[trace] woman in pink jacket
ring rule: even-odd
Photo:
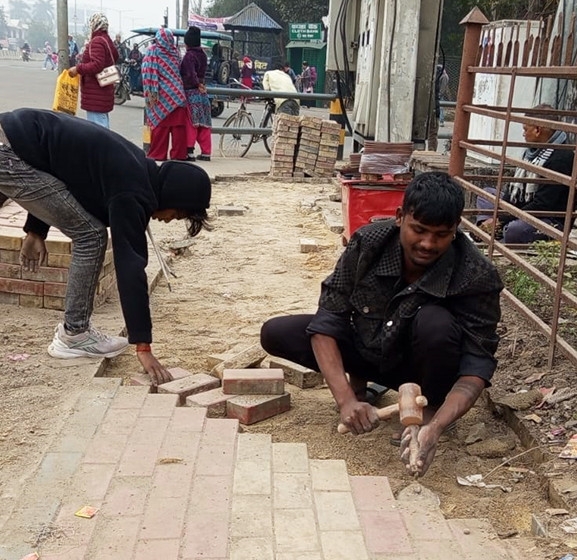
[[[114,83],[101,88],[96,77],[103,69],[114,64],[118,57],[118,52],[108,34],[108,20],[104,14],[96,13],[91,16],[88,23],[91,30],[91,38],[85,48],[81,63],[69,69],[69,75],[73,77],[80,73],[81,79],[81,88],[80,92],[81,106],[86,112],[87,120],[110,129],[109,114],[114,106]]]

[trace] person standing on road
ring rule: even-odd
[[[427,172],[416,176],[407,187],[402,206],[396,210],[396,218],[378,221],[360,228],[353,234],[334,271],[322,284],[318,310],[315,315],[295,315],[270,319],[261,328],[261,344],[266,351],[322,373],[339,408],[341,421],[356,435],[372,431],[379,424],[375,408],[368,403],[367,382],[371,381],[396,389],[406,381],[419,384],[430,405],[424,411],[425,423],[419,430],[418,474],[422,476],[431,464],[440,435],[472,407],[490,381],[496,367],[495,354],[499,339],[497,328],[500,318],[500,294],[503,284],[495,267],[458,228],[464,206],[463,189],[447,173]],[[410,433],[407,429],[390,443],[401,444],[401,458],[405,462]]]
[[[131,142],[116,133],[62,113],[32,109],[19,109],[0,114],[0,206],[9,197],[28,211],[19,263],[26,269],[36,272],[47,258],[45,239],[51,226],[57,228],[72,240],[72,259],[69,267],[65,303],[64,321],[58,325],[48,351],[51,356],[63,359],[81,357],[113,357],[124,351],[129,343],[135,345],[138,359],[155,384],[169,381],[172,377],[151,352],[152,330],[146,271],[148,260],[146,230],[151,218],[167,222],[177,219],[186,219],[188,233],[192,238],[208,227],[207,209],[210,203],[211,183],[205,171],[194,165],[178,162],[167,162],[159,166]],[[98,278],[104,260],[110,227],[117,282],[128,338],[107,336],[90,324]]]
[[[51,70],[55,70],[55,66],[53,58],[53,50],[49,42],[47,40],[44,45],[44,48],[45,58],[43,66],[43,70],[47,70],[47,65],[50,64]]]
[[[207,57],[201,46],[201,29],[192,25],[187,31],[184,38],[187,49],[180,66],[180,70],[190,113],[190,117],[187,127],[187,158],[190,162],[195,160],[194,151],[195,144],[198,142],[201,152],[197,159],[203,161],[210,161],[212,148],[211,133],[212,122],[211,111],[211,103],[206,90],[205,78],[208,62]]]
[[[174,39],[172,31],[166,28],[160,28],[155,35],[155,41],[148,49],[142,63],[142,71],[146,118],[151,128],[151,142],[148,157],[158,161],[165,161],[168,156],[169,140],[171,140],[171,159],[183,161],[187,159],[187,148],[186,129],[188,118],[187,102],[180,70],[180,57]]]
[[[79,74],[81,78],[81,108],[86,111],[87,120],[109,129],[110,127],[109,113],[114,109],[114,83],[102,87],[95,76],[105,68],[115,64],[118,57],[118,52],[108,34],[108,21],[105,15],[100,13],[95,13],[90,18],[88,24],[91,31],[91,37],[84,51],[81,62],[69,69],[69,75],[73,77]]]

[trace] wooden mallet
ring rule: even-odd
[[[413,417],[420,412],[420,420],[419,424],[422,423],[422,410],[427,404],[427,400],[425,396],[421,395],[421,391],[419,385],[412,383],[407,383],[399,386],[399,402],[376,410],[379,420],[387,420],[399,413],[402,407],[404,412],[401,417]],[[340,434],[345,434],[350,431],[344,423],[339,423],[337,430]],[[408,405],[409,401],[413,404],[409,407]],[[404,426],[411,424],[402,424]],[[411,414],[414,416],[409,416]]]
[[[402,426],[410,428],[411,438],[409,445],[409,466],[411,471],[414,475],[418,474],[417,460],[419,451],[418,435],[419,427],[423,422],[423,406],[417,405],[417,399],[422,398],[420,386],[414,383],[405,383],[399,387],[399,415]]]

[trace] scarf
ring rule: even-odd
[[[180,65],[180,57],[176,46],[175,46],[173,33],[168,29],[162,28],[157,31],[154,44],[148,50],[142,62],[142,69],[143,85],[146,103],[146,113],[147,119],[151,126],[155,127],[177,108],[186,106],[186,98],[179,69]]]
[[[505,199],[516,206],[522,206],[533,200],[535,194],[541,185],[536,183],[514,182],[510,182],[505,193]],[[540,167],[544,166],[553,152],[555,147],[549,148],[529,148],[524,151],[522,159]],[[563,131],[555,131],[549,139],[547,143],[554,144],[563,144],[567,142],[567,134]],[[516,168],[514,178],[537,178],[539,175],[522,168]]]

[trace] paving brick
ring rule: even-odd
[[[237,418],[240,423],[248,425],[258,422],[284,412],[290,410],[290,393],[285,393],[282,395],[267,395],[263,396],[257,395],[243,395],[235,397],[227,401],[227,418]]]
[[[65,299],[62,297],[44,296],[43,301],[43,307],[47,309],[58,310],[63,311],[65,308]]]
[[[257,460],[265,462],[269,467],[272,459],[272,436],[269,434],[258,434],[244,433],[238,435],[237,442],[237,461],[246,461]]]
[[[412,554],[413,550],[406,527],[400,512],[396,511],[366,511],[358,511],[359,518],[367,547],[370,553],[375,554],[389,554],[393,555]]]
[[[137,541],[137,536],[140,523],[140,517],[136,516],[120,516],[106,517],[102,515],[96,517],[96,526],[93,537],[88,547],[87,558],[95,560],[127,559],[133,557],[133,551]]]
[[[271,494],[271,463],[265,459],[254,459],[256,460],[237,461],[234,470],[234,479],[233,488],[234,494],[267,495]]]
[[[122,476],[152,476],[158,456],[158,449],[148,444],[140,444],[127,446],[118,466],[117,475]]]
[[[273,518],[277,553],[286,552],[296,553],[299,552],[316,552],[320,550],[320,544],[317,532],[315,516],[312,509],[274,509]],[[357,556],[351,556],[347,560],[353,559],[357,560]],[[325,558],[331,558],[330,555]]]
[[[19,264],[19,258],[20,250],[12,250],[4,249],[0,248],[0,263]]]
[[[67,288],[66,284],[51,282],[43,282],[43,290],[42,294],[46,296],[53,297],[65,297],[66,293],[66,288]]]
[[[339,491],[350,492],[351,488],[345,462],[342,460],[311,460],[310,465],[313,490],[318,491]]]
[[[176,497],[159,497],[151,496],[147,503],[139,536],[140,539],[159,539],[164,538],[173,539],[177,539],[181,538],[183,531],[188,496],[184,495]]]
[[[244,216],[247,210],[245,207],[235,206],[217,206],[217,216]]]
[[[143,514],[145,510],[145,506],[150,485],[150,479],[147,477],[125,476],[115,476],[111,483],[105,498],[101,512],[108,517],[115,516],[139,516]]]
[[[202,432],[205,426],[206,412],[204,409],[184,408],[175,408],[171,420],[169,428],[172,433],[176,431],[191,434],[199,433]],[[238,424],[232,429],[238,430]]]
[[[159,417],[170,418],[174,409],[179,403],[178,395],[170,394],[151,394],[146,397],[140,412],[140,418],[161,418]]]
[[[452,519],[447,521],[454,539],[463,551],[463,560],[472,560],[480,558],[484,560],[504,560],[515,557],[505,549],[502,542],[498,538],[493,528],[488,520],[480,519]]]
[[[413,540],[451,540],[451,531],[443,515],[440,510],[422,509],[418,507],[414,507],[410,504],[399,502],[399,508],[409,533]]]
[[[396,510],[398,507],[387,477],[373,476],[350,476],[349,479],[353,494],[353,497],[357,511],[387,511]]]
[[[202,476],[195,476],[192,486],[189,502],[189,514],[199,514],[205,512],[222,513],[226,513],[230,511],[232,498],[232,482],[230,476],[213,476],[206,475]]]
[[[19,228],[6,227],[2,226],[0,229],[0,249],[16,251],[19,251],[22,245],[22,242],[26,234]]]
[[[273,473],[273,496],[275,508],[285,509],[296,508],[313,508],[312,486],[308,473]]]
[[[271,356],[269,363],[271,368],[280,368],[283,370],[286,382],[297,386],[301,388],[311,388],[323,384],[324,380],[321,374],[288,360]]]
[[[176,497],[188,494],[191,487],[194,471],[194,462],[183,461],[182,463],[157,463],[153,475],[151,487],[151,496],[162,497]]]
[[[180,545],[180,539],[163,539],[159,540],[146,539],[142,540],[139,540],[137,544],[134,558],[138,560],[159,560],[161,559],[170,560],[178,558],[178,553]]]
[[[158,385],[158,393],[169,393],[177,395],[179,396],[179,405],[184,406],[186,402],[186,397],[204,391],[216,388],[221,384],[218,379],[210,375],[200,373]]]
[[[225,395],[221,387],[217,388],[186,397],[185,405],[189,407],[200,407],[205,408],[207,417],[212,418],[218,418],[226,416],[226,401],[235,395]]]
[[[40,281],[61,283],[65,284],[68,280],[68,268],[44,267],[39,267],[38,272],[27,271],[22,268],[22,279],[35,280]]]
[[[98,433],[91,441],[83,458],[83,463],[110,464],[117,464],[124,452],[128,438],[128,434],[116,433],[118,434],[110,433],[106,434]]]
[[[216,476],[221,475],[231,476],[234,469],[234,445],[226,444],[205,444],[201,443],[198,454],[196,466],[196,472],[198,476],[203,475],[212,475]]]
[[[18,264],[6,264],[0,262],[0,277],[4,278],[21,279],[22,277],[22,267]]]
[[[356,560],[369,560],[361,532],[349,531],[343,531],[338,531],[322,532],[321,535],[322,548],[325,558],[329,558],[332,560],[349,560],[354,558]]]
[[[360,524],[353,502],[352,495],[348,492],[326,491],[328,492],[314,492],[314,498],[317,514],[318,524],[321,531],[337,531],[360,530]]]
[[[245,348],[233,354],[228,355],[227,359],[214,367],[210,372],[221,380],[224,369],[243,369],[255,366],[261,362],[267,354],[258,343]]]
[[[200,514],[187,515],[185,535],[182,542],[180,556],[183,560],[191,560],[200,558],[213,559],[226,559],[228,556],[228,537],[229,513],[218,513],[204,512]]]
[[[205,428],[203,432],[202,443],[205,444],[224,444],[234,447],[237,441],[239,426],[238,420],[234,419],[207,419],[205,422]]]
[[[128,377],[124,379],[124,386],[141,386],[149,388],[149,392],[157,393],[157,387],[152,387],[152,381],[149,375],[145,373],[136,373],[138,374],[133,374]]]
[[[107,412],[99,428],[99,434],[118,434],[129,435],[132,431],[139,418],[139,409],[116,409],[110,408]]]
[[[44,295],[44,283],[42,282],[14,279],[4,278],[0,278],[0,291],[2,292],[15,294],[36,295]]]
[[[235,495],[232,501],[231,511],[230,532],[230,537],[272,537],[273,531],[272,501],[270,495]]]
[[[222,387],[224,393],[230,395],[282,395],[284,392],[284,375],[282,369],[270,369],[255,368],[251,369],[227,369],[223,370]]]
[[[107,492],[115,470],[115,465],[111,464],[81,464],[71,480],[70,488],[67,493],[69,495],[76,494],[84,504],[92,504],[102,502]]]
[[[197,456],[201,438],[200,434],[181,431],[173,431],[169,429],[166,435],[159,452],[159,464],[166,464],[172,458],[179,459],[194,464]]]
[[[25,295],[21,294],[19,297],[19,305],[23,307],[34,308],[40,309],[44,307],[44,297],[42,296]]]
[[[306,443],[274,443],[272,447],[272,457],[273,471],[276,473],[309,473],[309,461],[307,447]]]
[[[272,537],[268,538],[262,537],[239,537],[231,541],[229,560],[275,560],[274,545]]]
[[[71,254],[58,254],[49,252],[47,262],[48,267],[65,268],[69,268],[71,261]]]
[[[282,552],[276,554],[276,560],[324,560],[321,552],[299,552],[295,553],[291,552]]]
[[[148,394],[148,390],[144,387],[139,387],[122,386],[118,390],[116,395],[110,406],[114,409],[117,408],[133,408],[140,409],[142,406]]]
[[[318,243],[313,239],[305,238],[301,238],[299,242],[300,246],[300,253],[306,253],[317,252],[319,248]]]

